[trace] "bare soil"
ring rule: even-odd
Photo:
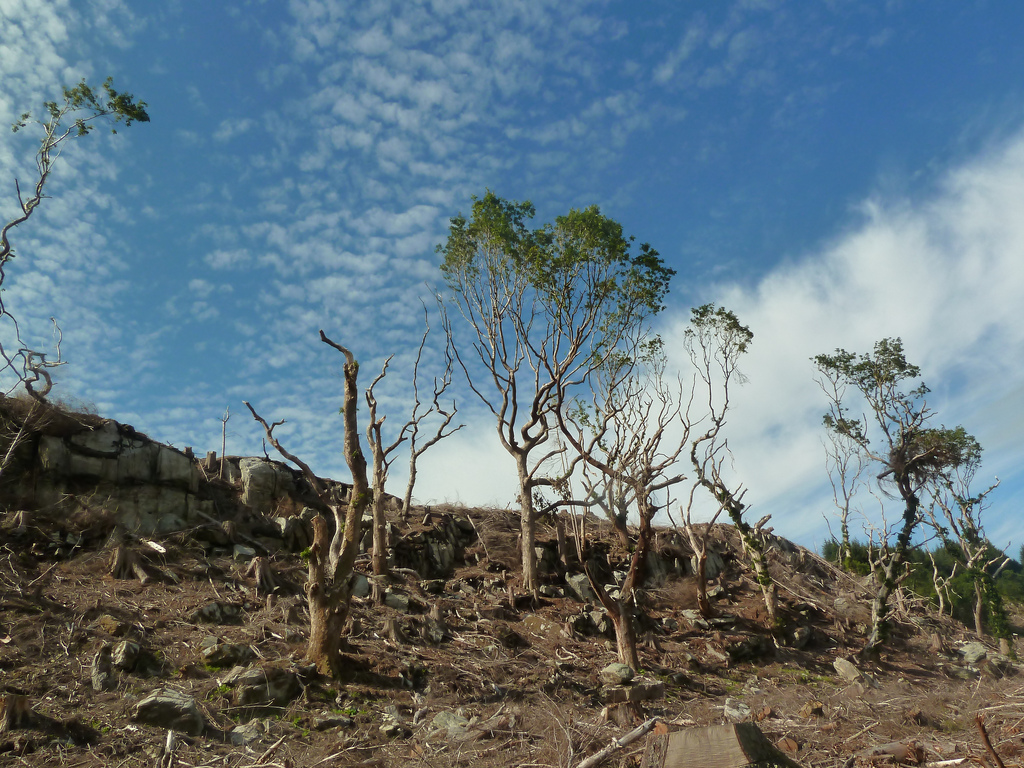
[[[151,578],[116,579],[108,573],[114,546],[102,521],[67,521],[40,514],[0,516],[0,692],[32,709],[0,734],[0,765],[39,766],[419,766],[574,766],[646,718],[658,718],[669,730],[723,723],[739,703],[766,734],[806,767],[884,764],[892,758],[868,753],[899,741],[910,765],[985,756],[975,720],[980,713],[995,750],[1007,765],[1019,765],[1024,747],[1024,679],[1011,664],[982,662],[972,671],[957,652],[960,642],[978,639],[947,617],[935,616],[921,600],[904,605],[888,649],[871,663],[857,658],[865,630],[857,615],[834,609],[839,596],[862,594],[863,585],[802,549],[772,559],[772,573],[779,582],[783,628],[772,633],[764,625],[761,597],[727,527],[720,527],[719,546],[728,562],[715,608],[723,622],[704,630],[681,613],[695,606],[693,578],[670,578],[645,590],[639,684],[663,685],[663,693],[633,706],[613,704],[598,672],[617,658],[612,640],[573,628],[585,605],[569,597],[542,598],[537,604],[516,596],[515,518],[500,510],[452,510],[471,517],[485,538],[440,586],[400,573],[392,587],[413,599],[410,613],[356,599],[346,641],[347,677],[340,682],[319,676],[303,662],[307,617],[301,589],[305,572],[300,556],[277,551],[270,559],[280,587],[273,595],[258,594],[246,561],[188,531],[156,539],[164,553],[137,539],[128,542]],[[205,665],[200,644],[210,636],[253,647],[256,664],[290,669],[299,675],[303,693],[287,706],[256,711],[235,704],[222,669]],[[173,751],[167,752],[167,729],[133,720],[134,704],[161,687],[185,692],[197,701],[209,725],[202,736],[176,736]],[[97,691],[90,680],[93,660],[102,647],[126,639],[140,643],[144,659],[130,672],[118,673],[114,689]],[[204,623],[192,614],[213,602],[239,607],[238,617],[226,623]],[[851,659],[871,679],[845,683],[832,664],[839,657]],[[613,755],[604,765],[639,766],[643,739]],[[253,722],[258,738],[245,746],[231,743],[232,729]],[[452,732],[436,727],[439,713],[456,713],[470,722]],[[447,629],[440,641],[428,631],[431,609]],[[797,650],[790,639],[798,628],[811,628],[810,642]],[[605,540],[613,565],[626,557],[609,535]],[[395,519],[400,535],[418,528]]]

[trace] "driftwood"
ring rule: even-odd
[[[770,743],[758,727],[751,722],[701,728],[693,728],[664,735],[649,737],[641,768],[801,768],[798,764]]]

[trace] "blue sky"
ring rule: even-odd
[[[261,435],[240,404],[247,398],[268,418],[289,420],[278,434],[320,472],[345,478],[340,451],[340,359],[315,336],[319,327],[358,354],[366,384],[388,354],[396,354],[380,398],[395,424],[407,402],[411,363],[422,328],[421,304],[440,283],[434,246],[444,239],[448,219],[485,190],[536,203],[539,222],[592,203],[659,250],[677,273],[660,328],[674,351],[690,307],[712,300],[733,308],[756,335],[731,428],[736,471],[758,516],[772,512],[776,531],[807,544],[822,542],[829,503],[819,420],[825,407],[808,358],[839,346],[861,351],[883,336],[902,336],[910,359],[921,365],[939,423],[963,423],[987,448],[980,479],[1002,478],[987,519],[990,537],[1018,552],[1024,411],[1024,45],[1024,8],[1014,2],[921,1],[555,2],[348,2],[317,0],[139,4],[109,0],[0,0],[0,118],[5,124],[84,76],[96,84],[106,77],[149,103],[152,121],[112,136],[95,134],[66,151],[38,215],[16,233],[4,298],[35,345],[47,344],[51,314],[65,330],[59,390],[165,442],[219,450],[221,414],[230,406],[229,453],[258,453]],[[425,458],[417,495],[422,501],[511,504],[515,473],[478,406],[460,385],[465,429]],[[0,133],[0,211],[7,220],[15,203],[13,178],[31,178],[32,136]],[[390,490],[404,488],[404,460],[397,461]]]

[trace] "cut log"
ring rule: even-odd
[[[735,724],[689,729],[665,735],[653,735],[648,738],[641,768],[800,768],[800,765],[770,743],[758,727],[752,723]]]

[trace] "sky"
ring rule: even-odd
[[[424,309],[442,287],[437,252],[451,218],[489,189],[505,199],[533,201],[538,225],[570,210],[596,204],[639,241],[651,243],[677,273],[658,325],[674,366],[684,366],[681,339],[690,308],[710,301],[731,308],[755,334],[728,429],[734,472],[755,518],[771,513],[776,533],[819,547],[835,524],[822,444],[824,400],[810,357],[839,347],[865,353],[882,337],[902,337],[908,359],[921,366],[936,424],[962,424],[986,448],[978,486],[1001,479],[985,517],[988,536],[1015,557],[1024,538],[1019,521],[1024,492],[1024,70],[1024,6],[1010,0],[755,0],[631,3],[601,0],[320,0],[133,3],[115,0],[0,0],[0,122],[5,125],[84,78],[96,85],[105,78],[148,103],[152,121],[111,133],[98,131],[67,146],[36,215],[11,236],[18,257],[6,267],[5,302],[32,347],[50,348],[53,316],[63,331],[56,394],[176,446],[219,451],[226,408],[228,454],[261,454],[263,433],[241,404],[248,399],[267,420],[287,420],[274,434],[322,474],[348,479],[341,451],[341,356],[318,341],[318,329],[356,353],[365,384],[395,355],[377,391],[389,428],[405,420]],[[515,505],[515,468],[496,440],[494,424],[458,377],[452,387],[465,428],[421,458],[415,497],[423,502]],[[0,217],[9,221],[17,206],[14,180],[32,180],[36,132],[0,133]],[[436,319],[420,367],[430,377],[442,362]],[[877,501],[867,498],[854,534],[879,523]],[[407,459],[397,454],[388,490],[404,491]]]

